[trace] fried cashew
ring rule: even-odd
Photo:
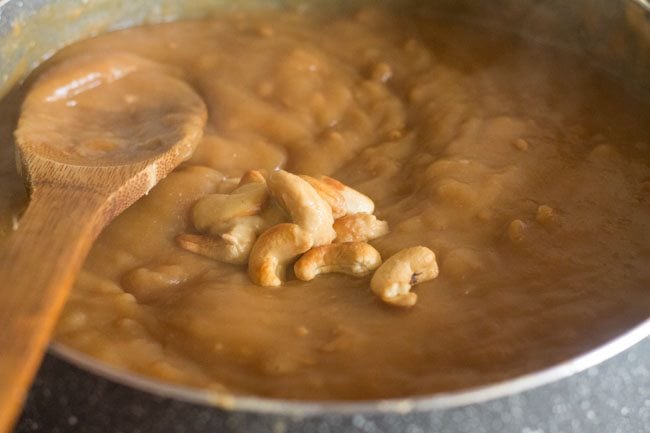
[[[250,170],[245,172],[240,179],[238,187],[246,184],[255,183],[266,184],[266,170]]]
[[[396,306],[407,307],[413,306],[417,300],[417,294],[410,292],[411,287],[419,283],[436,278],[438,274],[438,268],[435,255],[430,249],[422,246],[417,246],[402,250],[387,259],[377,270],[371,280],[371,290],[385,302]]]
[[[222,233],[218,235],[206,236],[182,234],[177,237],[177,243],[184,249],[218,261],[233,264],[247,264],[252,247],[256,240],[258,235],[273,226],[287,221],[287,215],[278,204],[273,201],[263,209],[259,215],[246,216],[233,218],[223,228]]]
[[[317,192],[330,206],[332,210],[333,218],[337,219],[347,214],[346,204],[345,200],[339,189],[338,189],[331,185],[313,177],[306,175],[300,175],[301,178],[309,183]]]
[[[266,206],[260,211],[257,207],[261,195],[253,196],[267,190],[265,177],[259,171],[251,170],[242,176],[236,191],[230,195],[222,194],[212,194],[220,198],[195,205],[194,212],[200,216],[194,220],[198,229],[208,232],[211,236],[181,235],[177,240],[178,245],[187,250],[221,262],[236,264],[245,264],[258,235],[273,225],[287,221],[287,215],[274,200],[268,200],[268,191],[266,195]],[[214,211],[210,217],[210,211],[225,197],[233,203],[237,198],[239,194],[249,195],[243,199],[250,200],[247,204],[241,205],[236,203],[228,210]],[[253,212],[256,214],[246,215]]]
[[[231,222],[234,218],[255,215],[259,213],[267,202],[269,197],[268,190],[265,183],[256,182],[244,183],[242,186],[240,180],[240,185],[229,194],[210,194],[197,201],[192,210],[192,220],[196,229],[202,232],[217,236],[221,234],[224,230],[231,226]]]
[[[373,214],[360,213],[356,213],[343,216],[335,221],[333,227],[336,233],[336,238],[334,242],[363,242],[377,238],[386,235],[389,231],[388,222],[379,220]]]
[[[297,278],[304,281],[310,281],[320,274],[336,272],[343,273],[355,276],[363,276],[367,275],[376,269],[381,265],[381,257],[378,251],[370,245],[364,242],[347,242],[320,246],[313,248],[303,255],[294,265],[294,271]]]
[[[314,246],[330,244],[336,235],[332,226],[334,221],[331,208],[328,204],[309,183],[300,177],[279,169],[268,178],[268,186],[272,195],[289,213],[293,222],[312,235]]]
[[[313,244],[313,238],[311,233],[302,229],[298,224],[283,223],[274,226],[261,234],[253,246],[249,259],[248,270],[249,276],[254,283],[263,286],[278,287],[286,280],[286,270],[291,261],[311,248]]]
[[[254,231],[248,226],[243,223],[234,227],[233,231],[216,237],[210,236],[190,234],[180,234],[176,236],[176,242],[182,248],[189,251],[217,261],[233,264],[245,264],[247,261],[254,242],[256,238]]]
[[[343,197],[345,204],[345,214],[364,213],[373,214],[375,207],[374,202],[370,198],[356,190],[344,184],[337,180],[327,176],[319,176],[318,180],[339,192]]]
[[[240,182],[241,178],[233,177],[225,177],[217,187],[217,190],[213,193],[220,194],[231,194],[236,188],[240,186]]]

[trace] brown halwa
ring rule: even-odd
[[[455,390],[505,379],[561,361],[602,343],[647,318],[650,312],[650,109],[624,94],[618,82],[586,66],[586,60],[512,36],[429,17],[402,17],[366,9],[355,15],[334,17],[288,12],[227,15],[217,19],[147,26],[107,34],[72,45],[56,55],[53,61],[85,52],[125,52],[170,65],[202,96],[209,108],[208,127],[195,155],[105,229],[88,257],[58,326],[56,340],[115,366],[174,383],[262,396],[310,399],[363,399],[404,396]],[[252,285],[243,266],[220,263],[178,248],[174,238],[180,233],[192,233],[191,206],[204,195],[231,189],[245,170],[282,168],[309,175],[327,174],[373,198],[376,217],[389,223],[390,233],[369,242],[385,258],[407,247],[422,245],[435,251],[440,269],[439,278],[417,285],[418,304],[407,310],[386,306],[369,291],[370,278],[327,273],[307,282],[293,279],[276,289]],[[1,103],[0,232],[7,234],[25,202],[9,139],[19,109],[16,95]]]

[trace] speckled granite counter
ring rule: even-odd
[[[650,432],[650,339],[646,339],[634,347],[598,366],[564,380],[514,396],[495,400],[487,404],[466,406],[458,409],[405,415],[382,415],[326,416],[297,419],[283,416],[231,413],[150,396],[81,371],[52,356],[47,356],[29,396],[25,409],[16,429],[16,433],[38,432],[49,433],[77,432],[90,433],[172,433],[197,432],[286,433],[293,432],[308,433],[385,432],[418,433],[643,433]]]

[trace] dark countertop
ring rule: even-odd
[[[46,357],[27,400],[24,412],[16,428],[16,433],[40,432],[47,433],[79,432],[88,433],[187,433],[202,432],[337,433],[354,432],[377,433],[383,432],[422,433],[434,432],[467,433],[650,433],[650,337],[632,348],[597,366],[563,380],[512,396],[450,410],[412,413],[404,415],[388,414],[327,415],[299,418],[281,415],[229,412],[157,397],[125,387],[82,371],[51,355]]]

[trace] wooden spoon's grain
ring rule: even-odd
[[[201,137],[207,114],[203,101],[190,87],[167,68],[136,56],[119,53],[97,53],[65,60],[41,76],[25,99],[16,135],[18,163],[31,194],[30,203],[17,228],[0,250],[0,431],[8,432],[20,408],[71,286],[93,241],[105,225],[149,190],[181,162],[189,157]]]

